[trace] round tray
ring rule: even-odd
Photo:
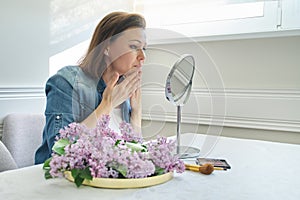
[[[93,180],[84,180],[83,185],[102,188],[117,188],[121,189],[130,188],[136,188],[147,187],[155,185],[161,184],[170,180],[173,178],[173,174],[174,173],[171,172],[161,175],[144,178],[129,179],[107,178],[93,178]],[[72,182],[74,182],[74,180],[71,174],[68,170],[65,174],[66,179]]]

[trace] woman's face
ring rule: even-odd
[[[110,44],[108,48],[108,55],[110,66],[113,71],[117,72],[121,75],[125,74],[129,70],[134,67],[141,67],[145,59],[145,53],[144,51],[146,47],[146,39],[145,30],[141,28],[133,28],[125,31],[121,33],[119,37]]]

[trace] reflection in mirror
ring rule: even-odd
[[[170,82],[171,90],[174,101],[177,105],[181,104],[185,104],[189,96],[189,91],[191,87],[194,70],[194,61],[192,56],[188,55],[183,55],[185,56],[180,59],[179,59],[177,63],[175,63],[174,67],[173,74],[170,74]],[[185,93],[187,95],[184,97]]]
[[[194,73],[195,67],[195,62],[193,56],[188,54],[183,54],[173,66],[168,76],[166,81],[165,94],[167,99],[173,104],[178,107],[177,108],[177,151],[176,153],[180,155],[180,158],[184,158],[195,157],[199,156],[200,150],[195,148],[189,147],[185,147],[180,145],[180,135],[181,113],[181,108],[187,101],[190,95],[191,90],[192,86],[192,81]]]

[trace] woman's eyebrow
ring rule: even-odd
[[[141,41],[136,39],[128,40],[131,42],[136,42],[143,43]]]
[[[137,39],[128,40],[131,42],[137,42],[141,44],[143,43],[143,42]],[[145,41],[144,46],[147,46],[147,43]]]

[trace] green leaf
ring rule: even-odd
[[[52,159],[52,157],[48,158],[45,162],[44,161],[43,168],[45,171],[44,175],[45,179],[48,179],[53,178],[50,173],[50,168],[51,170],[50,166],[50,162]]]
[[[80,176],[85,179],[90,180],[94,179],[93,178],[90,171],[89,167],[86,167],[83,171],[82,169]]]
[[[139,152],[145,152],[147,149],[142,145],[138,143],[126,142],[126,146],[132,150],[132,151]]]
[[[89,169],[89,167],[84,168],[86,169],[72,169],[71,172],[73,179],[74,177],[74,182],[78,188],[82,184],[85,179],[90,180],[94,179],[93,178]]]
[[[45,179],[48,179],[53,178],[50,173],[50,169],[48,170],[46,170],[44,175]]]
[[[52,159],[52,157],[49,158],[45,161],[43,165],[43,169],[46,170],[50,169],[50,163]]]
[[[115,142],[115,146],[117,146],[121,141],[122,140],[118,140]]]
[[[120,173],[121,173],[123,177],[126,177],[127,173],[127,167],[123,165],[120,165],[116,168],[114,169],[116,170]]]
[[[80,172],[80,169],[72,169],[71,172],[72,177],[75,178],[78,176],[79,176]]]
[[[145,148],[147,151],[147,146],[143,144],[141,146]]]
[[[80,177],[80,171],[82,170],[78,169],[72,169],[71,172],[72,177],[74,178],[74,182],[78,188],[83,182],[84,180],[84,178]]]
[[[165,173],[164,169],[165,168],[155,167],[155,174],[157,175],[161,175]]]
[[[64,155],[65,151],[64,148],[68,145],[70,144],[69,140],[65,139],[61,139],[56,142],[55,143],[52,149],[53,151],[59,155]]]
[[[119,172],[123,177],[126,177],[127,173],[127,167],[123,165],[117,164],[119,163],[111,163],[107,166],[110,167],[115,170]]]
[[[84,180],[84,178],[79,177],[81,176],[76,176],[78,177],[74,178],[74,182],[78,188],[79,187],[82,185],[82,184]]]

